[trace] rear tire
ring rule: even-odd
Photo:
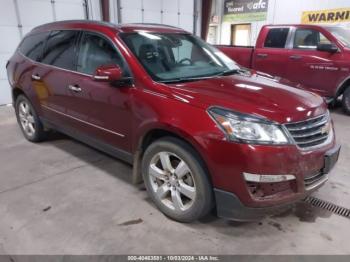
[[[47,132],[44,129],[43,125],[40,120],[34,108],[27,97],[23,95],[19,95],[16,100],[15,105],[15,109],[17,120],[23,134],[28,141],[33,142],[39,142],[45,140],[47,136]]]
[[[211,211],[213,204],[213,193],[211,184],[209,180],[208,175],[198,155],[193,148],[183,141],[179,139],[171,137],[166,137],[155,141],[145,151],[142,161],[142,170],[145,186],[151,198],[157,207],[167,216],[179,222],[192,222],[205,216]]]
[[[350,85],[349,88],[348,86],[344,92],[343,91],[342,106],[343,110],[346,114],[350,115]]]

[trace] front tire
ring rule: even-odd
[[[196,152],[186,143],[179,139],[171,137],[166,137],[158,140],[153,143],[146,149],[142,162],[143,177],[146,188],[151,198],[156,205],[164,214],[173,219],[180,222],[191,222],[206,216],[211,210],[213,202],[213,196],[212,187],[209,181],[207,173]]]
[[[343,110],[346,114],[350,115],[350,86],[348,87],[347,87],[343,94],[342,101],[342,106]]]
[[[19,95],[16,100],[15,105],[15,109],[16,113],[17,121],[25,138],[31,142],[39,142],[45,140],[47,133],[44,128],[38,116],[29,100],[23,95]]]

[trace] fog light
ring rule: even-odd
[[[249,182],[264,183],[274,183],[279,182],[288,181],[296,179],[297,178],[293,175],[288,174],[284,175],[261,175],[257,174],[243,173],[245,180]]]

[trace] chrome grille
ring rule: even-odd
[[[323,115],[303,121],[285,124],[286,127],[297,145],[302,148],[306,148],[316,146],[321,144],[325,142],[329,136],[330,130],[330,119],[329,113]]]

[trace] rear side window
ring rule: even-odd
[[[79,33],[79,31],[67,30],[60,31],[52,31],[48,37],[44,52],[43,51],[42,62],[43,63],[70,70],[75,70],[76,41]]]
[[[285,48],[286,43],[289,31],[289,28],[274,28],[270,29],[267,35],[265,42],[264,47],[271,48]]]
[[[78,56],[77,71],[80,72],[91,75],[95,73],[95,71],[99,66],[106,65],[118,65],[123,71],[125,76],[129,76],[128,69],[121,56],[116,50],[114,46],[106,39],[98,35],[91,33],[85,32],[80,45]]]
[[[40,33],[31,35],[25,37],[23,41],[19,47],[20,52],[27,57],[35,61],[39,61],[41,57],[45,41],[46,38],[49,33]]]

